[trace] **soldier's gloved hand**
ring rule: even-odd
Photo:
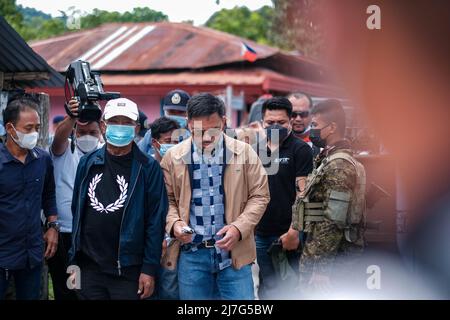
[[[299,235],[299,231],[296,230],[292,228],[290,228],[286,233],[280,236],[280,240],[282,244],[283,249],[286,250],[297,250],[299,246],[300,242]]]

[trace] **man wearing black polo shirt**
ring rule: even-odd
[[[260,280],[259,295],[260,299],[270,299],[282,297],[283,293],[280,277],[276,275],[271,255],[267,251],[273,243],[279,241],[288,258],[289,263],[294,270],[298,270],[300,234],[290,227],[292,219],[292,206],[297,195],[304,189],[306,176],[313,170],[313,160],[312,151],[308,144],[294,137],[291,126],[290,120],[292,112],[292,103],[284,97],[274,97],[264,102],[262,109],[263,119],[263,126],[266,132],[266,143],[259,144],[258,151],[268,175],[270,194],[271,199],[263,217],[256,230],[257,259],[260,270],[259,276]]]

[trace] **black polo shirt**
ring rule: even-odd
[[[260,236],[279,236],[288,231],[291,224],[292,216],[292,206],[295,201],[297,191],[295,182],[297,177],[306,177],[313,169],[313,159],[312,150],[308,144],[298,139],[291,133],[281,145],[278,156],[275,151],[272,153],[266,144],[258,146],[258,153],[263,164],[268,174],[268,179],[271,199],[262,218],[257,227],[256,234]]]

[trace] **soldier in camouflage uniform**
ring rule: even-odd
[[[310,133],[311,141],[317,146],[323,149],[315,161],[315,170],[308,178],[307,184],[302,196],[297,199],[293,209],[293,228],[305,232],[306,238],[300,262],[300,290],[306,293],[310,290],[328,288],[333,282],[333,275],[337,268],[344,267],[345,271],[354,261],[353,257],[360,255],[364,247],[365,176],[364,167],[353,158],[350,143],[344,139],[345,121],[345,115],[339,100],[328,100],[315,106],[312,112],[312,128]]]

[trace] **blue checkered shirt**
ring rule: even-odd
[[[190,209],[190,224],[195,232],[193,240],[193,244],[198,244],[203,241],[213,239],[217,241],[222,238],[215,234],[225,226],[224,194],[222,182],[224,151],[222,138],[217,144],[219,146],[213,156],[203,155],[193,142],[192,165],[192,193]],[[230,251],[221,250],[217,246],[215,247],[219,265],[219,269],[222,270],[231,265]]]

